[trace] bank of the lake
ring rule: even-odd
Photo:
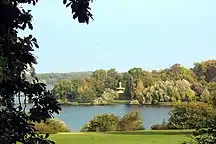
[[[136,105],[138,106],[142,104],[130,104],[130,100],[114,100],[110,103],[106,104],[99,104],[95,105],[97,104],[87,103],[81,103],[75,102],[59,101],[60,104],[64,106],[98,106],[102,105],[100,106],[115,105],[121,104],[128,105]],[[153,104],[146,104],[144,105],[157,106],[176,106],[178,104],[183,104],[188,102],[159,102],[161,103]]]
[[[136,106],[132,105],[116,104],[118,105],[114,105],[94,106],[82,106],[78,105],[78,106],[63,105],[62,108],[62,112],[58,115],[56,115],[56,118],[58,118],[64,121],[73,132],[78,132],[83,125],[85,124],[95,116],[98,115],[106,113],[112,113],[119,116],[122,116],[127,113],[132,111],[136,111],[140,112],[141,117],[144,123],[144,127],[149,130],[151,126],[155,124],[162,123],[163,119],[167,121],[169,117],[168,113],[172,110],[172,107],[156,106]]]
[[[167,121],[169,117],[168,113],[174,108],[169,106],[149,105],[144,106],[134,105],[130,105],[122,104],[116,103],[118,104],[108,105],[95,106],[89,105],[78,105],[74,106],[68,105],[62,105],[62,110],[59,115],[55,115],[55,118],[59,119],[63,121],[64,121],[71,131],[75,132],[79,132],[81,127],[93,118],[94,116],[99,115],[106,113],[112,113],[119,116],[122,116],[127,113],[132,111],[136,111],[140,112],[141,118],[142,118],[144,122],[144,126],[146,129],[150,129],[152,125],[162,123],[164,118],[165,121]],[[31,106],[32,108],[32,104],[28,104],[26,108],[27,111]],[[17,97],[14,101],[18,102]],[[23,96],[22,98],[22,102],[24,100]]]
[[[118,104],[123,105],[121,104],[127,105],[131,105],[142,106],[144,105],[138,104],[131,104],[130,101],[132,100],[114,100],[110,103],[106,104],[99,104],[95,105],[97,104],[87,103],[81,103],[75,102],[59,101],[60,104],[64,106],[101,106],[116,105],[120,105]],[[176,107],[174,106],[181,104],[185,104],[189,102],[182,102],[178,101],[180,102],[160,102],[156,104],[143,104],[146,106],[165,106]],[[203,103],[201,102],[192,102],[195,103]]]
[[[60,104],[64,106],[67,106],[65,105],[70,106],[97,106],[91,103],[83,103],[73,102],[69,102],[65,101],[67,102],[59,101]],[[122,104],[129,105],[130,101],[131,100],[114,100],[110,103],[106,104],[100,104],[103,105],[107,105],[105,106],[110,105],[115,105]],[[98,105],[100,105],[99,103]]]

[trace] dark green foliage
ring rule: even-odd
[[[49,133],[50,134],[55,134],[59,132],[70,132],[70,130],[65,124],[63,121],[52,119],[48,119],[50,120],[45,120],[47,121],[39,123],[35,123],[35,129],[38,130],[38,133],[43,134]]]
[[[102,96],[104,92],[107,88],[111,89],[112,88],[115,90],[118,85],[118,83],[121,78],[121,74],[120,74],[114,70],[116,69],[112,69],[107,71],[103,70],[98,70],[92,73],[92,75],[84,80],[80,80],[64,79],[60,80],[55,84],[53,89],[53,93],[57,99],[65,103],[69,101],[69,102],[74,101],[81,103],[93,103],[93,99],[94,100],[99,97],[103,97]],[[68,93],[69,91],[70,95],[69,97]]]
[[[87,23],[88,25],[90,17],[92,20],[93,18],[93,16],[90,11],[91,10],[90,6],[90,2],[93,2],[93,0],[63,0],[63,4],[67,5],[65,6],[67,7],[71,7],[72,11],[73,19],[78,19],[79,23]]]
[[[167,130],[171,129],[168,124],[156,124],[151,126],[151,130]]]
[[[126,72],[124,73],[123,74],[123,85],[125,88],[124,94],[123,94],[125,99],[129,99],[129,100],[133,97],[131,96],[132,86],[132,81],[133,77],[128,73]]]
[[[118,86],[120,81],[122,81],[122,74],[117,72],[115,69],[111,69],[107,71],[106,74],[106,78],[104,84],[105,82],[105,88],[109,88],[115,90],[117,86]]]
[[[116,131],[129,131],[140,130],[144,129],[143,127],[143,123],[140,118],[140,116],[138,112],[131,112],[127,114],[126,114],[121,118],[118,117],[113,114],[105,114],[97,116],[96,116],[89,122],[85,125],[83,127],[81,130],[83,132],[99,132]]]
[[[206,122],[202,127],[197,129],[192,133],[191,137],[193,141],[194,142],[188,141],[190,142],[186,142],[183,144],[215,144],[216,142],[216,115],[215,111],[212,111],[209,116],[208,120]]]
[[[90,89],[86,91],[81,92],[79,95],[78,95],[76,100],[78,101],[76,102],[83,103],[92,103],[93,101],[97,96],[96,92],[94,90]]]
[[[77,93],[78,93],[77,91],[78,87],[82,85],[82,81],[81,80],[77,80],[61,79],[63,80],[59,80],[54,86],[54,89],[52,91],[56,98],[56,99],[67,102],[68,101],[72,102],[77,100]]]
[[[182,104],[178,106],[173,110],[170,113],[170,117],[168,121],[169,122],[168,124],[171,129],[193,129],[200,128],[206,125],[207,121],[212,117],[212,108],[210,105],[203,103],[192,103],[188,104]]]
[[[19,5],[26,4],[36,4],[37,0],[1,0],[0,3],[0,105],[0,144],[15,144],[19,143],[28,144],[42,144],[55,143],[47,139],[49,135],[42,136],[37,133],[34,127],[34,122],[40,122],[53,117],[54,113],[58,113],[61,109],[58,103],[51,93],[46,88],[46,84],[40,83],[35,75],[33,65],[37,63],[36,58],[33,54],[34,48],[39,48],[36,38],[31,35],[24,37],[20,37],[17,32],[28,28],[33,30],[31,10],[26,10]],[[88,12],[90,0],[71,0],[71,8],[75,19],[78,18],[79,22],[89,22],[89,17],[93,16]],[[32,103],[32,107],[26,112],[26,101],[27,97]],[[26,72],[31,73],[32,81],[30,82],[26,78]],[[20,100],[21,94],[24,95],[25,99],[23,106]],[[14,102],[14,97],[18,97],[19,103],[17,107]]]
[[[170,128],[168,124],[169,123],[164,122],[166,121],[164,119],[163,122],[160,124],[156,124],[151,126],[151,129],[154,130],[169,130]]]
[[[119,117],[118,117],[113,114],[102,114],[104,115],[95,116],[90,122],[85,125],[84,126],[81,130],[83,132],[101,132],[112,131],[116,131],[118,127]]]
[[[216,142],[216,121],[215,117],[209,121],[205,126],[206,127],[201,128],[197,130],[193,133],[193,136],[196,142],[198,142],[200,144],[215,144]]]

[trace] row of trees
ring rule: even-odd
[[[78,72],[62,73],[47,73],[37,74],[38,79],[39,79],[44,82],[48,85],[52,85],[58,81],[62,79],[73,79],[82,80],[92,75],[92,72],[91,71],[87,71],[85,72]],[[31,81],[32,80],[34,79],[30,76],[32,75],[27,75],[27,79]]]
[[[178,64],[176,64],[167,69],[156,71],[151,72],[143,70],[140,68],[133,68],[126,72],[122,73],[118,73],[115,69],[105,70],[97,70],[92,73],[92,75],[84,79],[62,79],[55,83],[54,87],[53,92],[57,99],[64,101],[75,101],[81,103],[92,103],[101,104],[109,103],[111,99],[124,99],[131,100],[131,104],[157,104],[163,102],[174,102],[183,101],[187,102],[194,101],[200,101],[209,103],[214,102],[214,98],[216,95],[216,60],[210,60],[199,63],[195,63],[193,68],[188,69]],[[120,81],[125,89],[124,93],[119,96],[114,96],[116,95],[115,91]],[[103,93],[107,93],[110,97],[108,101],[103,98]]]

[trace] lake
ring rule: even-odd
[[[140,112],[141,118],[142,118],[144,122],[144,126],[146,129],[150,129],[152,125],[162,123],[163,119],[167,121],[169,117],[168,113],[173,109],[171,107],[157,106],[138,106],[118,105],[108,105],[106,106],[62,106],[62,110],[59,115],[56,115],[55,117],[65,122],[70,129],[75,132],[78,132],[82,126],[92,119],[94,116],[106,113],[112,113],[119,116],[123,116],[125,114],[132,111],[136,111]],[[17,103],[19,99],[15,98],[15,102]],[[22,96],[21,101],[25,100]],[[27,108],[31,105],[28,105],[27,107]]]
[[[136,111],[140,112],[141,118],[142,118],[144,122],[144,126],[146,129],[150,129],[152,125],[162,123],[163,119],[167,121],[169,117],[168,113],[173,109],[170,107],[148,106],[144,106],[142,107],[138,106],[118,105],[110,105],[108,106],[62,106],[62,112],[58,115],[55,116],[58,118],[64,121],[71,130],[76,132],[80,130],[80,128],[95,116],[98,115],[106,113],[111,113],[115,114],[119,116],[122,116],[127,113],[132,111]]]

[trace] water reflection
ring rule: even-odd
[[[56,115],[56,117],[64,121],[69,126],[71,130],[75,131],[79,131],[82,126],[95,116],[98,115],[106,113],[112,113],[119,116],[122,116],[127,113],[132,111],[136,111],[140,112],[141,117],[144,121],[144,127],[148,129],[154,124],[161,123],[162,123],[163,119],[167,121],[169,116],[168,114],[171,110],[173,108],[169,107],[147,106],[139,107],[141,106],[137,106],[117,105],[113,105],[111,106],[64,106],[62,107],[63,111],[59,114],[61,115]]]

